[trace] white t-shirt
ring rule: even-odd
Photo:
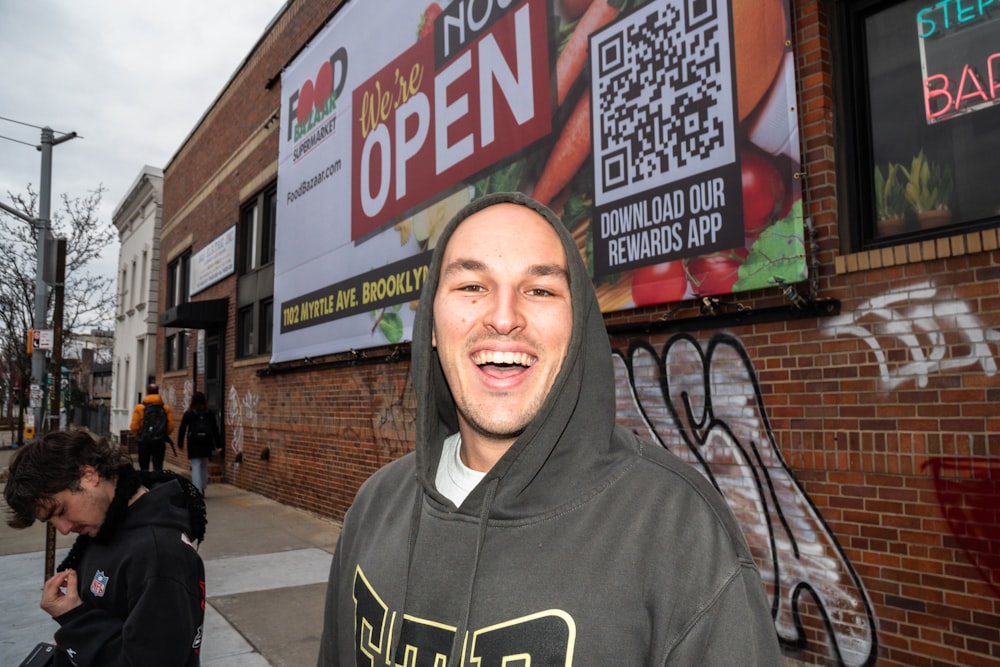
[[[436,484],[438,491],[453,502],[456,506],[460,506],[465,499],[484,477],[486,473],[473,470],[462,462],[459,454],[461,442],[460,433],[455,433],[444,440],[442,454],[436,476]]]

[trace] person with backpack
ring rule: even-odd
[[[166,444],[172,441],[170,435],[175,427],[170,407],[164,403],[159,393],[157,384],[149,383],[146,395],[133,410],[130,429],[137,440],[139,466],[142,471],[148,471],[151,463],[154,471],[162,471],[165,454]]]
[[[188,455],[192,468],[192,483],[204,494],[208,479],[207,471],[208,461],[213,454],[221,448],[221,437],[215,415],[208,407],[204,392],[197,391],[193,395],[188,408],[182,416],[178,438],[178,447],[183,450],[187,438],[188,446]]]

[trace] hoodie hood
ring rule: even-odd
[[[614,457],[610,444],[615,425],[614,374],[610,346],[602,315],[586,268],[571,234],[551,210],[521,193],[495,193],[476,200],[457,213],[442,232],[434,252],[415,319],[411,357],[413,385],[418,397],[416,446],[417,474],[426,494],[443,505],[451,505],[435,488],[435,477],[444,439],[459,430],[457,410],[432,342],[434,296],[438,288],[443,253],[456,228],[473,214],[496,204],[510,203],[527,207],[545,219],[559,234],[567,259],[572,307],[571,336],[565,360],[543,405],[529,425],[459,508],[464,513],[480,515],[483,502],[489,502],[489,519],[527,518],[574,502],[576,498],[615,474]]]

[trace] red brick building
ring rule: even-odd
[[[802,283],[614,311],[605,316],[618,368],[619,421],[684,457],[714,480],[731,504],[759,561],[787,658],[808,664],[985,665],[1000,662],[1000,222],[1000,195],[991,176],[998,166],[1000,111],[995,106],[1000,55],[980,49],[981,33],[1000,34],[1000,20],[975,3],[791,0],[787,46],[795,62],[795,102],[801,149],[800,179],[809,275]],[[274,218],[282,105],[281,72],[338,11],[341,0],[291,0],[277,17],[164,170],[159,359],[160,391],[179,415],[194,390],[206,391],[220,415],[228,447],[222,473],[228,482],[333,518],[342,518],[360,484],[379,467],[412,449],[415,408],[406,342],[273,363],[270,356],[274,302]],[[886,187],[883,157],[917,173],[921,165],[895,156],[892,147],[915,133],[948,150],[954,218],[924,227],[912,213],[898,217],[904,194]],[[960,52],[935,43],[946,25],[962,28]],[[915,21],[921,40],[918,52],[899,41],[899,24],[911,33]],[[915,65],[925,79],[899,83]],[[222,261],[205,262],[205,249],[212,246]],[[750,14],[756,17],[774,3],[760,3]]]

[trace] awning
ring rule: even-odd
[[[204,329],[215,328],[226,323],[228,316],[228,298],[206,300],[191,301],[177,305],[160,314],[159,323],[161,327],[170,327]]]

